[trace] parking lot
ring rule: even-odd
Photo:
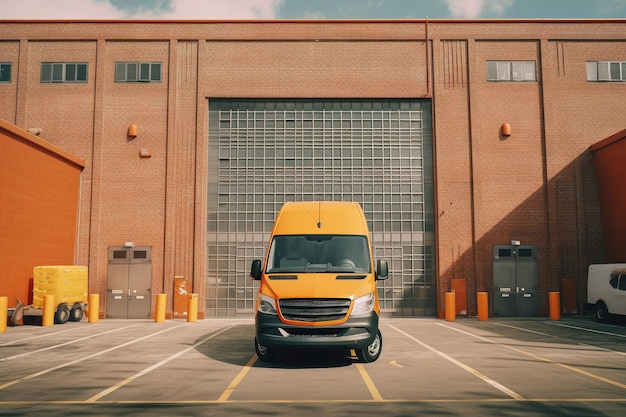
[[[383,353],[375,363],[359,363],[351,351],[283,351],[275,363],[263,363],[256,358],[253,345],[254,319],[203,320],[193,323],[176,320],[163,322],[106,319],[90,324],[85,321],[48,327],[32,326],[11,327],[0,335],[0,416],[42,415],[51,416],[81,415],[86,416],[145,415],[158,416],[244,415],[305,416],[422,416],[440,415],[509,416],[623,416],[626,408],[626,324],[603,325],[581,317],[552,321],[548,319],[491,319],[487,321],[465,318],[450,322],[432,318],[383,318],[380,325],[383,336]]]

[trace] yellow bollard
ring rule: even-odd
[[[88,323],[97,323],[99,320],[99,294],[89,294],[88,299]]]
[[[550,315],[550,319],[556,321],[560,320],[561,316],[560,305],[560,292],[549,292],[549,303]]]
[[[166,301],[167,295],[165,294],[157,294],[156,306],[155,321],[156,322],[164,322],[165,320]]]
[[[8,308],[8,297],[4,296],[0,296],[0,332],[6,332],[7,330]]]
[[[446,292],[445,295],[445,320],[448,321],[455,321],[456,317],[455,294],[454,292]]]
[[[42,322],[42,326],[53,326],[56,309],[55,295],[45,295],[44,298],[43,309]]]
[[[192,293],[188,295],[188,309],[187,322],[196,322],[197,320],[198,302],[198,294],[194,293]]]
[[[477,292],[477,298],[478,320],[481,321],[487,321],[489,316],[488,311],[488,292]]]

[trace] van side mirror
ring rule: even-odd
[[[376,269],[376,280],[386,280],[388,277],[388,265],[386,261],[387,260],[377,260]]]
[[[250,276],[253,280],[260,280],[261,278],[261,272],[262,270],[261,265],[261,261],[259,260],[253,260],[252,262]]]

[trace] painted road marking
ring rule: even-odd
[[[234,324],[217,331],[194,345],[179,352],[155,364],[120,382],[102,391],[86,400],[87,403],[92,403],[124,386],[142,376],[166,364],[191,350],[196,348],[211,339],[217,336],[227,330],[235,326]]]
[[[519,394],[467,365],[436,349],[394,326],[390,324],[386,323],[386,325],[429,350],[441,357],[449,361],[465,370],[475,376],[497,389],[509,396],[515,400],[524,400],[525,398]]]
[[[362,363],[357,363],[356,366],[370,393],[374,401],[382,401],[383,399],[380,393],[376,387],[372,380],[366,371]]]
[[[357,369],[368,389],[374,401],[384,401],[380,393],[370,377],[366,371],[364,366],[360,363],[356,363]],[[350,358],[355,361],[359,360],[355,349],[350,349]]]
[[[8,357],[4,358],[0,358],[0,361],[4,361],[11,360],[30,355],[36,353],[40,353],[45,351],[54,349],[73,344],[82,341],[86,340],[110,333],[119,331],[138,326],[138,324],[129,326],[118,329],[115,329],[100,333],[69,341],[65,343],[59,344],[36,350],[27,352],[21,354]]]
[[[616,381],[591,373],[578,368],[548,359],[523,350],[518,348],[500,343],[481,336],[476,335],[469,332],[440,323],[436,323],[439,325],[475,338],[506,348],[544,362],[556,365],[558,366],[586,376],[590,378],[595,379],[620,388],[626,389],[626,385]]]
[[[546,404],[571,403],[626,403],[626,398],[530,398],[519,400],[508,398],[452,399],[439,398],[437,399],[390,399],[378,401],[370,400],[356,400],[352,399],[342,400],[305,399],[301,400],[228,400],[229,404],[290,404],[294,403],[311,404],[372,404],[377,403],[394,404],[426,404],[441,403],[455,404],[462,403],[466,404],[503,403],[524,403],[531,404],[542,403]],[[128,400],[98,401],[97,405],[116,405],[120,404],[129,405],[198,405],[223,404],[225,401],[211,400],[165,400],[159,399],[158,401],[152,400]],[[83,400],[53,400],[51,401],[1,401],[0,405],[19,405],[23,406],[46,405],[83,405],[88,404]]]
[[[237,387],[252,367],[258,358],[255,354],[233,380],[226,389],[220,396],[217,401],[220,402],[226,402]],[[356,367],[360,375],[368,389],[374,401],[382,401],[383,399],[380,393],[369,375],[362,364],[358,363],[357,362]],[[292,400],[287,402],[293,402]]]
[[[89,355],[85,357],[49,368],[6,383],[0,386],[0,390],[1,390],[19,383],[25,381],[44,375],[53,371],[67,367],[93,358],[138,342],[165,332],[184,326],[189,325],[187,324],[176,326],[151,334],[145,336],[105,350]]]
[[[561,340],[576,344],[582,346],[587,346],[595,348],[595,349],[609,352],[614,353],[621,355],[626,355],[626,352],[622,352],[586,343],[582,343],[578,341],[549,334],[516,326],[500,323],[496,323],[496,325],[507,327],[544,336]],[[552,323],[548,323],[574,329],[586,330],[593,332],[595,330],[575,326]],[[622,336],[617,334],[608,333],[597,331],[600,333],[604,333],[609,335]]]
[[[403,368],[403,365],[398,364],[397,361],[393,360],[394,361],[391,361],[387,364],[401,368]]]
[[[73,328],[54,332],[50,333],[47,333],[35,336],[28,337],[0,344],[0,347],[8,346],[14,344],[34,339],[43,338],[51,336],[53,336],[64,333],[78,330],[83,329],[80,327],[77,327]]]
[[[626,338],[626,335],[622,334],[603,331],[595,329],[591,329],[583,327],[569,325],[561,323],[557,323],[549,322],[549,324],[555,325],[563,327],[569,328],[591,332],[606,335],[623,338]]]
[[[228,399],[252,367],[258,358],[255,353],[248,362],[233,380],[226,389],[220,396],[217,401],[222,402],[228,401]]]

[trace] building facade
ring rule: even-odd
[[[499,246],[531,247],[534,276],[531,316],[548,313],[548,292],[560,290],[562,278],[576,278],[578,305],[583,302],[587,264],[604,261],[597,181],[590,146],[624,129],[626,122],[626,20],[610,20],[453,21],[445,20],[353,21],[191,21],[50,22],[0,21],[0,118],[25,129],[40,128],[43,139],[85,160],[81,183],[76,262],[90,267],[90,291],[102,295],[104,316],[128,292],[127,316],[136,310],[130,304],[137,286],[152,313],[155,293],[169,294],[167,312],[176,318],[175,296],[189,291],[199,294],[201,317],[223,317],[252,314],[256,289],[248,276],[251,259],[263,257],[274,217],[285,200],[357,200],[364,209],[372,233],[376,257],[389,260],[391,277],[378,288],[384,313],[400,315],[438,315],[453,281],[461,280],[467,303],[465,314],[476,314],[476,292],[487,291],[494,297],[515,297],[515,287],[502,296],[498,276]],[[128,261],[128,288],[112,288],[114,265]]]

